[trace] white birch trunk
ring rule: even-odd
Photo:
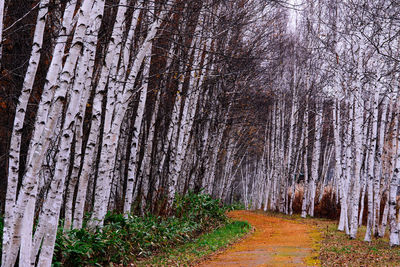
[[[142,189],[141,212],[143,215],[146,208],[146,204],[152,204],[148,200],[151,168],[151,158],[153,147],[154,136],[156,124],[156,120],[158,113],[160,98],[160,92],[158,90],[151,119],[149,132],[146,144],[145,149],[144,157],[142,161],[142,169],[141,167],[143,173],[142,178]]]
[[[268,143],[266,144],[267,148],[266,167],[267,172],[266,177],[266,189],[264,203],[264,211],[267,211],[270,197],[270,192],[273,176],[273,169],[274,159],[273,146],[274,132],[273,125],[275,108],[273,111],[270,111],[269,126],[269,134]]]
[[[175,150],[173,163],[170,167],[170,171],[168,185],[168,192],[167,205],[169,208],[172,204],[174,196],[176,192],[176,187],[178,180],[182,167],[182,162],[185,155],[187,143],[193,122],[194,115],[197,107],[198,95],[198,90],[195,90],[195,80],[199,79],[196,74],[196,70],[190,72],[189,88],[186,93],[186,99],[185,99],[179,128],[179,132],[176,145],[175,146]],[[200,39],[199,37],[195,37],[192,43],[194,54],[192,69],[198,68],[201,60]],[[195,32],[196,34],[198,32],[200,24],[198,22]]]
[[[318,202],[322,202],[321,201],[325,193],[325,191],[326,177],[329,166],[331,159],[333,150],[331,146],[327,145],[326,145],[324,150],[323,163],[320,181],[319,197]]]
[[[319,161],[321,150],[322,125],[322,108],[320,103],[316,103],[315,134],[314,141],[314,145],[312,154],[311,175],[311,181],[309,186],[310,196],[310,203],[309,214],[312,218],[314,215],[314,210],[316,190],[316,182],[318,179]]]
[[[393,120],[393,109],[395,104],[394,95],[394,91],[389,94],[389,104],[387,116],[387,123],[385,131],[388,134],[385,137],[384,145],[383,149],[384,153],[382,163],[382,177],[384,178],[381,182],[381,195],[378,199],[383,199],[386,194],[386,200],[384,209],[382,217],[382,222],[379,229],[378,234],[379,237],[384,237],[388,220],[389,212],[389,189],[392,178],[394,171],[394,167],[393,163],[395,159],[394,153],[396,153],[395,147],[393,144],[394,136],[393,138],[394,133],[391,125],[395,124]]]
[[[54,177],[42,211],[43,216],[39,217],[40,224],[44,229],[44,234],[38,261],[39,266],[50,266],[53,257],[54,247],[62,202],[65,181],[67,177],[69,167],[72,141],[75,127],[80,127],[80,121],[84,113],[89,95],[89,87],[85,86],[87,81],[91,80],[91,76],[93,69],[89,68],[89,62],[94,62],[94,53],[96,46],[98,32],[100,23],[104,9],[104,1],[95,1],[93,6],[89,21],[92,25],[88,30],[87,34],[93,36],[89,38],[95,38],[89,45],[89,51],[85,50],[87,52],[78,63],[75,75],[75,82],[71,91],[70,100],[67,110],[62,134],[59,154],[58,154]],[[38,248],[41,241],[40,236],[36,239]],[[41,229],[37,229],[39,235]]]
[[[248,207],[248,192],[247,188],[248,184],[247,169],[247,162],[244,167],[241,172],[243,193],[244,197],[244,202],[245,208],[247,211]],[[245,173],[243,173],[243,169],[245,170]]]
[[[172,113],[172,115],[170,123],[168,127],[167,134],[164,141],[164,144],[162,153],[158,168],[157,167],[156,181],[156,185],[155,187],[157,188],[159,183],[161,179],[161,175],[163,171],[165,162],[169,148],[174,143],[173,139],[173,135],[175,136],[177,135],[176,130],[179,118],[179,113],[181,106],[181,97],[179,94],[180,91],[178,89],[177,96],[175,97],[175,101]]]
[[[362,89],[360,84],[356,90],[355,100],[353,105],[355,105],[354,110],[354,148],[355,152],[354,163],[354,184],[353,191],[352,195],[354,199],[352,204],[351,221],[350,234],[350,238],[355,239],[357,234],[358,226],[358,217],[360,194],[360,190],[361,168],[361,160],[362,138],[363,134],[362,130],[363,118],[363,114],[362,103],[360,103],[362,100],[360,92]],[[361,57],[359,60],[361,61]],[[358,78],[361,79],[361,77]]]
[[[385,138],[385,130],[387,123],[388,119],[387,118],[388,114],[387,109],[388,99],[384,94],[382,102],[382,110],[381,119],[379,127],[379,132],[377,144],[376,153],[374,164],[374,186],[373,184],[374,192],[374,210],[372,226],[373,226],[373,234],[377,236],[379,232],[380,210],[381,196],[380,192],[381,188],[380,187],[382,174],[383,154],[383,150]]]
[[[342,156],[341,148],[340,127],[340,104],[337,99],[334,101],[332,112],[332,119],[334,131],[334,136],[335,158],[335,177],[338,182],[340,198],[341,212],[340,220],[338,230],[343,231],[345,226],[344,219],[347,218],[347,215],[344,215],[345,207],[347,207],[347,197],[344,192],[344,177],[341,172],[342,172],[341,156]]]
[[[92,217],[90,224],[91,227],[97,226],[96,220],[99,219],[99,225],[102,226],[103,212],[105,217],[105,215],[108,203],[111,184],[112,170],[114,166],[112,158],[115,159],[117,143],[117,140],[112,140],[113,135],[112,132],[112,119],[114,114],[114,110],[117,105],[117,99],[118,90],[115,85],[118,72],[117,66],[120,59],[123,40],[123,34],[125,29],[126,23],[127,0],[120,0],[113,29],[103,65],[101,71],[100,78],[96,90],[100,92],[104,91],[108,83],[107,94],[107,100],[103,133],[103,139],[100,160],[98,178],[96,182],[95,195],[95,202]],[[115,152],[111,149],[115,147]],[[117,128],[115,132],[119,132]]]
[[[91,227],[98,226],[102,226],[104,218],[106,214],[110,191],[111,175],[110,168],[106,166],[113,166],[115,159],[115,152],[117,148],[118,136],[122,121],[126,112],[129,100],[135,92],[130,86],[134,84],[143,62],[146,55],[150,55],[152,48],[152,43],[164,18],[168,15],[174,1],[171,0],[167,3],[165,8],[154,22],[149,26],[149,31],[138,52],[132,65],[132,69],[127,79],[127,85],[121,97],[118,98],[115,107],[115,112],[111,127],[104,129],[105,134],[103,138],[103,149],[101,153],[99,176],[97,180],[95,198],[95,208],[92,216]],[[123,205],[125,206],[124,210],[128,209],[127,205]]]
[[[91,20],[93,22],[88,30],[86,41],[87,45],[85,47],[84,53],[78,65],[78,69],[87,69],[84,74],[77,72],[74,87],[79,91],[84,91],[81,96],[79,112],[76,116],[75,123],[75,137],[76,141],[75,148],[75,157],[71,176],[69,186],[68,186],[65,198],[65,213],[64,230],[68,230],[72,227],[73,212],[73,199],[76,185],[78,182],[83,155],[82,156],[83,134],[83,122],[86,108],[89,98],[91,85],[94,73],[95,58],[98,33],[100,28],[102,16],[97,14],[102,14],[104,7],[104,1],[95,3],[97,4],[96,8],[91,13]],[[87,185],[82,188],[78,188],[78,192],[84,190],[86,194]],[[92,114],[95,110],[93,107]],[[74,212],[78,212],[76,208]]]
[[[78,11],[74,18],[74,12],[77,4],[77,0],[71,0],[66,6],[63,17],[61,30],[57,38],[50,65],[46,75],[46,79],[37,113],[34,130],[28,153],[28,162],[32,160],[32,153],[38,144],[45,127],[45,123],[48,116],[49,112],[57,85],[58,81],[63,65],[64,52],[68,38],[77,22],[77,17],[79,17],[79,13]]]
[[[291,189],[292,196],[290,200],[289,213],[291,216],[293,213],[293,203],[296,196],[296,190],[297,180],[301,171],[302,154],[304,150],[303,143],[304,145],[304,131],[301,131],[300,135],[300,139],[298,144],[297,149],[296,155],[294,161],[293,175],[292,184],[292,191]],[[298,110],[297,111],[298,115],[297,116],[297,120],[299,123],[300,119],[300,114]],[[298,133],[298,129],[296,129],[297,134]],[[298,109],[298,103],[296,106],[297,106]],[[294,139],[297,140],[297,137]],[[298,134],[295,135],[298,136]],[[296,126],[299,127],[301,126]]]
[[[19,170],[19,161],[22,135],[25,116],[28,103],[39,64],[46,20],[49,0],[44,0],[40,2],[33,40],[32,49],[20,96],[19,97],[14,120],[14,125],[10,142],[9,157],[9,165],[7,187],[5,206],[6,211],[5,218],[5,223],[3,247],[3,260],[5,261],[7,256],[4,252],[7,252],[8,248],[8,241],[10,238],[8,230],[8,221],[10,220],[8,212],[14,208],[16,196],[17,196],[17,189]],[[29,266],[29,258],[26,254],[30,252],[31,243],[32,229],[27,228],[22,232],[21,241],[21,251],[20,266]],[[1,35],[3,23],[4,1],[0,4],[0,44],[2,39]],[[33,216],[35,202],[33,199],[28,205],[29,218]],[[0,61],[1,59],[1,43],[0,45]]]
[[[173,126],[171,123],[168,128],[166,137],[164,142],[158,142],[157,151],[158,157],[156,157],[156,161],[158,164],[153,165],[154,171],[154,189],[152,197],[152,204],[156,201],[158,196],[157,195],[161,178],[161,175],[164,168],[164,164],[168,151],[173,132]],[[172,44],[168,53],[168,57],[165,69],[165,73],[169,73],[174,57],[173,57],[175,46]],[[160,89],[161,91],[166,86],[167,80],[163,79],[161,83]],[[174,108],[175,110],[175,103]]]
[[[367,189],[368,199],[368,213],[366,235],[365,233],[364,241],[371,242],[371,235],[373,227],[373,220],[374,216],[373,201],[374,196],[373,193],[374,166],[376,150],[376,146],[378,119],[378,105],[379,91],[376,87],[373,95],[372,102],[372,119],[371,117],[372,122],[370,130],[370,144],[368,148],[368,165],[367,174],[368,176],[367,181],[367,185],[368,191]]]
[[[235,153],[234,152],[236,144],[232,136],[229,140],[227,150],[224,169],[224,173],[221,185],[219,197],[222,201],[225,201],[228,193],[230,189],[234,175],[232,172],[232,169],[234,161],[233,158]]]
[[[397,197],[397,193],[400,181],[400,145],[399,122],[400,117],[399,114],[399,103],[400,99],[398,96],[397,99],[396,106],[395,110],[396,114],[394,118],[393,137],[393,148],[395,155],[393,160],[393,164],[395,167],[393,175],[390,182],[388,201],[388,206],[389,212],[388,216],[390,228],[389,245],[393,247],[394,246],[400,246],[399,235],[399,231],[396,213]]]
[[[75,188],[78,182],[81,163],[82,157],[82,148],[83,142],[82,125],[80,126],[77,125],[75,128],[75,152],[72,171],[70,179],[68,186],[66,190],[65,203],[64,231],[67,231],[71,229],[73,216],[73,199],[75,191]]]
[[[87,41],[87,45],[85,48],[83,62],[87,61],[87,73],[82,76],[84,77],[78,75],[78,79],[75,82],[78,90],[86,90],[82,95],[79,108],[80,114],[77,116],[75,130],[76,141],[75,148],[75,156],[74,163],[69,186],[67,190],[65,204],[65,216],[64,229],[67,230],[71,229],[73,216],[72,212],[73,208],[73,199],[75,187],[78,182],[83,155],[82,156],[83,134],[83,121],[84,119],[86,106],[90,95],[90,88],[92,83],[95,60],[96,47],[98,31],[99,31],[101,23],[101,16],[93,17],[92,21],[94,21],[88,33]],[[95,110],[99,108],[93,108],[92,113],[98,113],[93,117],[95,130],[99,128],[99,120],[95,116],[100,116],[100,110]],[[78,186],[78,192],[84,190],[86,195],[87,185],[80,188]],[[96,96],[94,101],[98,101],[98,96]],[[75,212],[77,212],[78,205],[76,205]],[[102,6],[98,6],[98,8],[103,8]],[[88,159],[92,158],[88,155]],[[91,132],[89,135],[93,135]],[[89,147],[89,141],[87,145]],[[91,147],[94,144],[90,144]]]
[[[73,229],[80,229],[82,226],[86,196],[90,174],[96,155],[96,144],[98,143],[99,135],[98,129],[100,128],[101,116],[102,112],[103,92],[104,88],[101,86],[97,86],[93,103],[91,125],[91,129],[85,151],[85,154],[80,177],[79,182],[77,195],[75,203],[74,219],[73,224]],[[124,66],[128,66],[129,62],[129,52],[139,16],[141,10],[141,6],[139,3],[139,7],[134,11],[126,43],[123,51],[124,55]],[[122,71],[123,67],[120,68]]]
[[[27,171],[24,176],[23,183],[18,198],[17,203],[13,211],[13,219],[11,223],[10,235],[14,237],[12,242],[11,251],[13,256],[2,263],[6,266],[14,264],[16,257],[15,251],[17,251],[20,243],[20,234],[22,230],[31,228],[33,224],[33,219],[21,221],[26,211],[29,202],[35,201],[38,189],[38,175],[45,155],[55,128],[57,119],[60,115],[65,97],[71,81],[72,75],[74,69],[84,41],[84,37],[90,18],[88,14],[93,4],[93,0],[86,0],[82,5],[79,11],[80,15],[72,42],[69,55],[66,60],[59,81],[59,87],[56,93],[51,113],[45,122],[44,130],[38,142],[32,146],[33,151],[29,160]],[[50,266],[49,258],[39,262],[45,266]]]
[[[382,221],[378,232],[378,237],[382,238],[383,237],[384,237],[387,224],[388,220],[389,208],[389,196],[387,192],[386,193],[386,200],[382,217]],[[382,193],[382,197],[384,196]],[[385,195],[385,192],[384,193]]]
[[[309,121],[308,114],[308,101],[307,99],[306,107],[304,115],[304,123],[303,130],[305,134],[304,141],[304,185],[303,189],[302,206],[302,211],[301,216],[302,218],[306,218],[307,214],[307,210],[308,200],[307,195],[309,190],[308,189],[308,160],[308,142],[309,136],[308,131],[308,125]]]
[[[229,113],[230,113],[231,103],[230,103],[226,112],[223,120],[222,125],[218,126],[218,130],[216,136],[215,135],[213,145],[211,145],[211,154],[210,158],[209,171],[206,177],[208,186],[206,192],[211,195],[213,192],[213,186],[214,184],[216,167],[218,156],[222,142],[222,139],[227,125],[227,121]]]
[[[144,111],[147,98],[148,81],[148,77],[150,69],[150,60],[151,50],[149,50],[148,57],[146,61],[143,73],[144,79],[141,90],[139,98],[139,103],[135,120],[134,125],[134,129],[132,142],[131,146],[130,167],[131,172],[128,172],[128,176],[126,193],[124,205],[124,212],[127,216],[131,212],[131,208],[133,199],[132,200],[133,195],[134,183],[136,179],[137,152],[139,140],[139,136],[141,129]]]

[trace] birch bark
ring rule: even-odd
[[[302,208],[301,218],[306,218],[307,214],[308,199],[307,196],[309,190],[308,187],[308,158],[308,141],[309,137],[308,128],[309,120],[308,99],[307,99],[305,112],[304,115],[304,123],[303,130],[305,134],[304,135],[304,185],[303,189]]]
[[[362,135],[363,137],[362,129],[363,111],[361,102],[362,100],[360,90],[361,92],[361,85],[356,89],[356,94],[355,99],[353,105],[355,105],[354,110],[354,148],[355,152],[354,163],[354,181],[353,194],[354,200],[352,204],[351,221],[350,234],[350,238],[356,238],[358,227],[358,214],[359,208],[360,190],[361,168],[361,163]]]
[[[235,146],[236,145],[232,137],[228,140],[228,145],[226,154],[224,170],[220,188],[219,193],[219,198],[223,201],[225,201],[231,185],[233,177],[232,174],[232,169],[234,160],[233,159],[234,154]],[[254,201],[253,204],[254,206]]]
[[[8,230],[8,223],[10,219],[7,210],[12,210],[14,207],[17,194],[17,189],[19,170],[19,164],[21,141],[25,116],[28,103],[39,64],[46,20],[49,0],[44,0],[40,2],[33,40],[32,49],[20,96],[19,97],[14,120],[14,124],[10,142],[9,157],[9,165],[7,187],[5,206],[5,224],[3,254],[2,259],[5,260],[7,255],[3,255],[8,249],[8,241],[10,238]],[[24,266],[29,266],[29,261],[25,252],[30,250],[30,238],[32,230],[27,229],[22,233],[21,258],[21,264]],[[1,46],[3,21],[4,1],[0,2],[0,61],[2,48]],[[33,213],[35,201],[31,201],[29,204],[29,212]]]
[[[115,114],[111,126],[108,131],[105,129],[105,134],[103,138],[104,151],[102,150],[101,160],[102,166],[99,171],[99,175],[96,188],[95,199],[95,208],[92,216],[91,227],[98,226],[102,226],[104,218],[106,214],[107,207],[110,191],[110,182],[111,184],[110,169],[106,166],[112,166],[115,159],[114,155],[117,148],[118,139],[118,135],[123,118],[126,112],[129,100],[135,92],[131,86],[135,84],[135,81],[142,65],[144,59],[151,51],[153,41],[163,20],[168,14],[173,5],[174,1],[171,0],[166,3],[166,8],[161,11],[161,13],[155,21],[149,26],[149,31],[138,52],[132,65],[132,69],[128,76],[126,84],[128,86],[124,88],[124,92],[118,100],[115,106]],[[131,208],[125,205],[124,210]]]
[[[392,138],[393,136],[393,148],[395,156],[393,160],[393,164],[395,168],[390,183],[388,200],[389,207],[388,205],[389,212],[388,216],[390,228],[389,245],[393,247],[394,246],[400,246],[399,235],[399,231],[398,224],[396,216],[397,195],[398,189],[400,182],[400,144],[399,121],[400,117],[399,106],[400,97],[398,97],[395,106],[395,111],[393,133]]]
[[[149,132],[146,143],[145,148],[144,157],[142,161],[142,190],[141,197],[142,195],[141,204],[141,213],[144,214],[147,205],[151,204],[148,199],[149,193],[149,187],[151,179],[151,157],[153,148],[155,128],[156,126],[156,120],[158,113],[160,98],[160,91],[157,92],[156,100],[154,106],[150,124]]]
[[[380,123],[378,132],[379,132],[377,143],[376,153],[375,157],[374,166],[374,186],[373,184],[374,192],[374,212],[373,216],[374,216],[372,224],[373,224],[373,234],[377,236],[379,232],[380,210],[381,196],[380,191],[380,187],[382,174],[383,154],[383,150],[385,138],[385,130],[388,119],[387,118],[388,114],[387,110],[388,110],[387,104],[389,99],[384,95],[382,100],[381,107],[382,111]]]
[[[172,206],[173,199],[176,191],[176,187],[181,170],[182,166],[182,161],[184,157],[186,150],[187,142],[191,128],[193,119],[192,118],[192,112],[194,117],[194,114],[197,106],[198,94],[198,90],[194,89],[195,84],[193,79],[197,79],[195,71],[189,71],[190,77],[189,87],[186,93],[186,97],[184,102],[179,129],[179,135],[177,131],[178,138],[174,150],[175,150],[173,163],[170,167],[170,173],[168,179],[169,179],[168,186],[168,199],[167,197],[168,207]],[[200,38],[196,36],[192,42],[192,44],[194,55],[192,69],[197,69],[199,66],[201,57],[200,50]],[[195,33],[198,32],[200,24],[198,22]]]
[[[314,215],[315,195],[316,193],[316,182],[318,178],[319,162],[321,150],[322,125],[322,109],[321,104],[317,102],[316,104],[315,123],[315,133],[313,150],[312,154],[311,175],[311,181],[309,186],[310,196],[310,203],[309,214],[312,218]]]
[[[371,235],[373,228],[373,217],[374,219],[373,200],[374,197],[373,192],[374,167],[375,160],[377,135],[378,117],[378,105],[379,91],[376,87],[374,93],[372,97],[372,123],[370,130],[370,145],[368,149],[368,167],[367,172],[368,178],[367,182],[368,194],[368,210],[367,227],[365,236],[364,241],[371,242]]]
[[[94,55],[96,47],[98,31],[104,10],[104,1],[94,1],[89,21],[91,26],[87,29],[87,35],[91,36],[88,48],[84,50],[86,53],[80,59],[76,68],[75,75],[75,82],[70,94],[70,103],[68,104],[64,126],[61,137],[60,149],[57,158],[54,177],[45,202],[41,216],[39,218],[39,223],[40,227],[37,228],[35,235],[36,246],[37,250],[41,246],[38,262],[39,266],[50,266],[53,257],[54,247],[62,202],[65,181],[67,177],[69,168],[72,141],[75,127],[81,127],[80,121],[85,110],[91,87],[85,86],[87,81],[91,79],[93,68],[90,68],[89,63],[94,61]],[[31,254],[32,264],[36,257]],[[43,236],[43,241],[41,241],[41,236]]]
[[[340,102],[336,98],[332,110],[334,130],[334,135],[335,157],[335,175],[338,182],[340,198],[341,211],[340,220],[338,228],[339,231],[344,231],[346,226],[346,232],[348,232],[348,227],[345,221],[347,217],[347,196],[345,192],[345,177],[342,172],[343,168],[342,163],[342,157],[340,131],[341,120],[340,111]]]
[[[10,235],[14,237],[11,248],[10,258],[3,262],[4,266],[8,266],[13,265],[16,259],[16,252],[20,244],[20,237],[21,230],[23,231],[32,227],[33,221],[31,220],[21,221],[26,211],[29,202],[35,201],[38,189],[37,182],[38,176],[45,153],[51,140],[51,136],[55,128],[57,119],[60,115],[68,88],[71,81],[72,73],[75,67],[79,55],[82,49],[84,38],[89,22],[90,16],[87,15],[91,9],[94,0],[85,0],[79,11],[80,15],[77,24],[69,55],[66,60],[59,81],[59,87],[54,97],[54,101],[52,109],[45,123],[45,127],[38,142],[32,146],[33,152],[29,154],[34,157],[30,159],[27,170],[24,176],[22,187],[18,196],[17,203],[13,211],[13,216],[11,224]],[[42,262],[44,266],[48,266],[50,262]]]
[[[393,165],[395,149],[393,145],[393,132],[391,132],[393,123],[393,113],[394,101],[393,97],[394,93],[392,91],[389,95],[389,102],[386,120],[387,124],[385,130],[386,134],[383,146],[382,169],[381,189],[380,191],[379,202],[382,199],[386,199],[380,227],[379,226],[378,237],[384,237],[388,220],[389,210],[389,189],[394,169]]]
[[[132,164],[132,172],[127,175],[129,175],[124,206],[124,212],[126,215],[130,213],[132,204],[133,188],[133,183],[136,179],[135,180],[136,173],[136,169],[135,167],[137,163],[136,156],[137,158],[137,151],[139,139],[139,135],[141,128],[145,106],[147,98],[148,82],[149,77],[151,54],[151,47],[148,51],[143,73],[144,81],[143,81],[139,98],[139,103],[135,120],[134,125],[134,129],[132,143],[130,164]]]
[[[96,144],[98,144],[99,134],[98,129],[100,128],[102,109],[102,105],[104,94],[102,85],[95,88],[95,93],[92,110],[91,126],[82,166],[82,170],[80,175],[77,196],[76,196],[73,226],[74,229],[80,229],[82,226],[86,196],[90,174],[92,170],[96,155]],[[141,9],[141,1],[135,10],[132,16],[132,20],[123,52],[124,58],[124,64],[121,65],[120,71],[124,70],[124,66],[128,66],[129,56],[130,50]]]

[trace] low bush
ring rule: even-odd
[[[53,261],[55,266],[104,266],[105,264],[114,263],[126,265],[134,258],[147,257],[160,250],[172,245],[185,242],[193,238],[202,232],[206,232],[227,222],[227,218],[225,215],[226,208],[217,200],[212,199],[209,195],[190,193],[184,196],[177,196],[175,202],[175,210],[172,216],[164,218],[155,216],[148,214],[143,217],[135,216],[128,216],[126,219],[122,214],[108,213],[104,222],[103,228],[90,231],[85,229],[73,230],[63,234],[61,227],[58,233],[55,249],[55,253]]]
[[[228,211],[239,210],[244,210],[246,209],[244,204],[240,202],[235,202],[231,204],[226,206],[226,208]]]
[[[195,221],[199,223],[210,223],[214,224],[220,222],[224,222],[227,218],[225,214],[226,208],[219,200],[213,199],[210,195],[204,194],[197,194],[190,192],[183,196],[176,196],[175,201],[175,213],[177,217],[184,218]]]
[[[144,259],[134,262],[134,266],[192,266],[197,262],[206,256],[228,245],[242,237],[252,229],[248,222],[236,221],[228,223],[209,233],[202,235],[197,239],[192,242],[190,242],[168,249],[157,255],[148,259]]]

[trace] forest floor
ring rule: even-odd
[[[256,213],[260,213],[268,216],[286,219],[307,225],[316,229],[320,232],[320,236],[317,240],[316,247],[319,255],[318,258],[322,266],[400,266],[400,247],[389,247],[389,230],[387,226],[385,237],[381,238],[373,238],[371,242],[365,242],[364,238],[366,230],[366,226],[361,226],[358,230],[356,239],[351,239],[343,232],[337,230],[338,221],[320,218],[301,218],[299,214],[295,214],[291,216],[277,213],[269,212],[256,211]]]
[[[392,248],[388,245],[388,230],[384,238],[375,238],[370,242],[364,242],[365,226],[360,227],[356,239],[351,240],[346,234],[337,230],[337,221],[333,220],[317,218],[302,218],[297,213],[292,216],[271,212],[235,210],[227,214],[233,220],[225,226],[220,228],[213,232],[201,236],[196,240],[169,250],[164,253],[141,262],[136,262],[135,266],[191,266],[206,267],[221,266],[225,267],[238,266],[379,266],[400,266],[400,247]],[[250,225],[254,229],[249,233]]]
[[[297,214],[291,216],[273,212],[253,211],[233,211],[228,214],[232,219],[249,222],[255,229],[254,234],[249,237],[214,256],[200,265],[201,267],[212,266],[324,266],[400,266],[400,247],[389,247],[388,228],[383,238],[375,238],[370,242],[363,241],[365,233],[365,226],[360,226],[356,239],[351,239],[343,232],[337,230],[338,221],[319,218],[302,218]]]
[[[268,216],[264,213],[258,213],[247,211],[233,211],[228,214],[232,219],[242,221],[248,221],[254,228],[254,233],[247,238],[227,249],[213,256],[208,260],[199,265],[202,267],[215,266],[319,266],[318,253],[319,246],[318,243],[321,239],[321,234],[315,226],[302,223],[273,216]]]

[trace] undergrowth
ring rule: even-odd
[[[223,226],[210,233],[204,234],[194,241],[174,248],[165,249],[163,252],[147,260],[135,262],[135,265],[140,266],[189,266],[206,256],[227,246],[250,231],[251,227],[248,222],[234,221]]]
[[[228,211],[239,210],[244,210],[246,209],[244,204],[240,202],[235,202],[231,204],[226,206],[226,208]]]
[[[58,232],[53,262],[53,266],[103,266],[112,263],[125,265],[135,259],[148,257],[168,248],[191,240],[201,233],[208,232],[227,223],[227,218],[225,214],[226,208],[217,200],[213,199],[208,195],[190,193],[184,196],[177,196],[175,200],[175,209],[172,216],[164,218],[148,214],[142,217],[130,215],[126,219],[122,214],[108,213],[104,222],[103,228],[92,231],[85,229],[73,230],[63,233],[61,226]]]

